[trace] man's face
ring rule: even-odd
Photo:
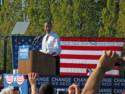
[[[44,30],[47,34],[48,33],[51,31],[51,24],[47,23],[45,23],[44,26]]]

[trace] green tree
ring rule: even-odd
[[[38,0],[40,1],[36,0],[28,0],[30,1],[27,0],[27,2],[28,6],[25,10],[26,15],[27,13],[28,21],[30,21],[30,25],[28,30],[27,33],[29,35],[36,35],[44,33],[43,32],[43,23],[47,20],[52,20],[52,17],[50,8],[50,4],[51,2],[50,1],[52,0]]]
[[[106,5],[103,9],[102,12],[102,17],[100,18],[101,22],[101,24],[99,32],[99,37],[115,37],[117,32],[116,30],[118,18],[119,16],[119,1],[116,2],[116,0],[107,0]]]
[[[52,3],[51,8],[52,16],[54,23],[55,30],[62,36],[97,36],[97,33],[99,28],[98,21],[99,23],[100,12],[102,8],[100,1],[98,2],[96,2],[92,0],[56,0]]]
[[[122,37],[123,38],[124,37],[125,39],[125,0],[120,0],[119,9],[119,18],[117,22],[117,32],[116,37]]]

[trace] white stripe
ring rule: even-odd
[[[119,70],[115,69],[108,71],[104,74],[107,75],[119,75]],[[94,70],[93,68],[92,71]]]
[[[105,73],[105,75],[114,75],[119,76],[119,70],[114,69],[112,70],[111,70]],[[93,70],[95,69],[91,68],[93,72]]]
[[[62,49],[61,54],[69,54],[73,55],[71,54],[76,55],[102,55],[103,53],[103,51],[99,51],[87,50],[63,50]],[[116,51],[119,56],[121,56],[121,51]]]
[[[60,72],[73,73],[86,73],[86,68],[60,68]]]
[[[63,73],[63,72],[70,73],[87,73],[86,68],[60,68],[60,72]],[[112,70],[107,72],[106,71],[106,75],[119,75],[119,70]],[[92,70],[94,70],[93,68]]]
[[[66,46],[117,46],[122,47],[124,44],[124,42],[85,42],[71,41],[61,41],[61,45]]]
[[[97,64],[98,62],[98,60],[91,60],[87,59],[89,60],[85,59],[60,59],[61,64],[62,63],[66,63],[69,64],[67,63],[78,64]]]
[[[112,74],[115,75],[119,75],[119,70],[111,70],[105,73],[108,75]]]

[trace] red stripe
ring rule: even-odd
[[[60,58],[62,58],[75,59],[92,59],[96,60],[100,58],[100,55],[70,55],[66,54],[62,54],[61,53]]]
[[[105,77],[108,77],[110,76],[113,77],[111,76],[115,77],[119,77],[119,74],[106,74]]]
[[[96,66],[96,64],[78,64],[66,63],[60,63],[60,67],[63,68],[95,68]]]
[[[88,74],[86,73],[72,73],[64,72],[60,72],[60,75],[63,76],[75,76],[73,75],[78,76],[86,76]]]
[[[123,38],[88,38],[74,37],[61,37],[60,40],[63,41],[78,41],[91,42],[125,42],[125,39]]]
[[[60,47],[64,50],[98,50],[96,51],[101,50],[109,50],[118,51],[122,51],[123,49],[123,47],[113,46],[79,46],[75,45],[77,46],[62,46]]]
[[[60,67],[63,68],[96,68],[96,64],[79,64],[67,63],[60,63]],[[114,66],[113,69],[114,70],[118,70],[121,69],[117,66]]]
[[[118,70],[121,69],[117,66],[114,66],[113,68],[114,70]]]

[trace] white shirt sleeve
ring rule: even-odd
[[[52,54],[54,53],[54,56],[59,55],[61,51],[60,43],[60,39],[59,38],[56,38],[55,40],[54,38],[52,50],[51,48],[48,48],[49,53]]]
[[[60,54],[61,50],[60,44],[60,40],[58,36],[56,35],[52,37],[50,37],[48,43],[49,41],[48,46],[48,52],[46,52],[54,55],[55,56]],[[55,54],[53,54],[53,53],[54,53]]]

